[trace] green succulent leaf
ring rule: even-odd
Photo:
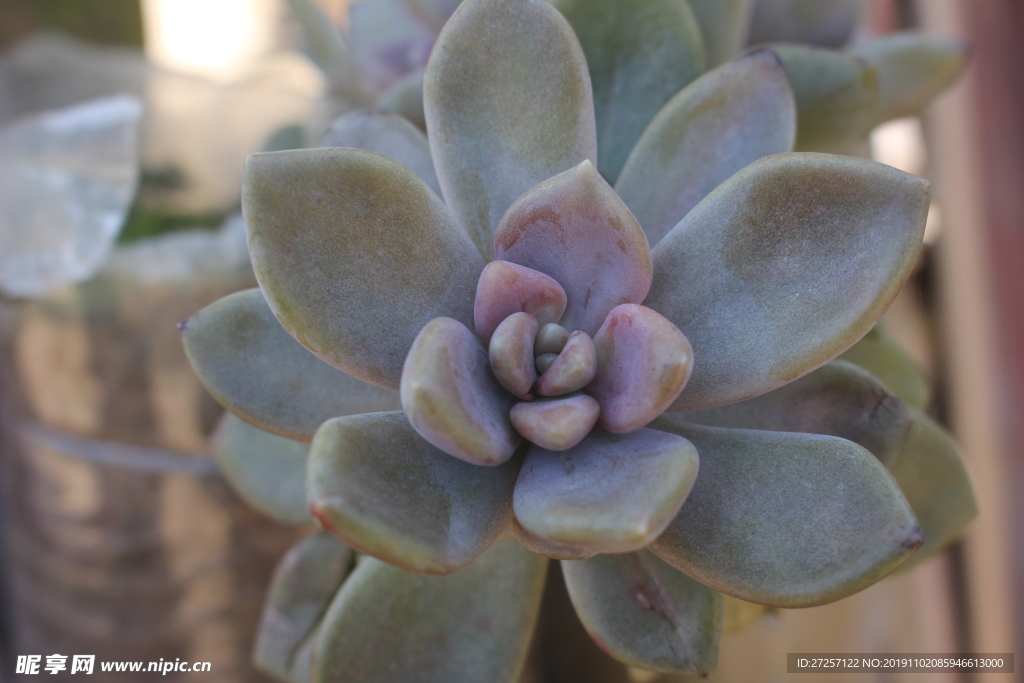
[[[559,12],[543,0],[466,0],[448,22],[433,49],[425,77],[424,98],[428,135],[444,198],[486,258],[492,255],[494,230],[505,211],[525,190],[588,159],[596,165],[597,157],[592,93],[586,60],[573,30]]]
[[[562,569],[572,602],[586,630],[610,655],[627,664],[655,671],[706,676],[716,665],[723,614],[722,595],[696,582],[647,551],[622,555],[601,555],[587,560],[563,561]]]
[[[510,523],[512,512],[512,492],[521,462],[517,457],[499,467],[482,467],[465,463],[430,445],[415,432],[401,411],[346,417],[328,421],[318,431],[311,448],[308,469],[308,493],[312,512],[323,527],[359,550],[409,571],[434,574],[454,572],[470,562],[496,540]]]
[[[901,569],[912,567],[936,553],[960,535],[966,526],[979,512],[967,470],[956,445],[943,428],[922,412],[912,408],[913,422],[905,447],[888,467],[902,490],[919,521],[924,539],[923,545]]]
[[[354,553],[349,547],[328,534],[318,533],[305,538],[289,550],[277,565],[264,606],[253,655],[257,666],[286,680],[295,681],[303,680],[299,669],[303,668],[306,646],[331,602],[353,565]]]
[[[749,35],[749,44],[756,44],[777,41],[791,42],[822,47],[839,48],[845,46],[852,36],[859,19],[861,0],[756,0]]]
[[[593,556],[593,552],[556,545],[527,531],[522,526],[514,516],[510,528],[512,533],[525,548],[535,553],[552,559],[563,560],[577,560],[586,559]]]
[[[305,487],[305,470],[309,447],[303,443],[261,430],[228,413],[222,419],[213,437],[213,451],[221,471],[239,495],[255,508],[278,521],[294,524],[304,524],[312,521],[308,509]]]
[[[396,82],[381,94],[375,105],[375,109],[382,112],[396,114],[407,120],[421,130],[426,128],[423,98],[423,90],[425,75],[425,68],[420,68],[408,74]],[[435,175],[431,165],[431,173]]]
[[[882,381],[885,386],[908,405],[921,410],[926,409],[931,399],[931,387],[927,378],[911,357],[877,325],[859,341],[838,357],[839,360],[850,362],[865,369]]]
[[[572,449],[557,453],[534,446],[530,448],[515,486],[514,501],[515,517],[525,530],[551,544],[590,553],[615,553],[635,551],[646,546],[657,537],[676,514],[694,483],[698,468],[698,453],[687,439],[650,429],[642,429],[627,435],[618,435],[596,430]]]
[[[768,155],[792,151],[796,133],[796,112],[792,89],[777,57],[771,51],[759,50],[728,63],[706,74],[676,95],[655,117],[634,148],[616,184],[616,190],[642,225],[651,245],[656,245],[695,206],[710,192],[748,165]]]
[[[368,557],[360,562],[331,605],[323,623],[316,649],[313,683],[356,681],[363,683],[432,683],[451,680],[461,683],[513,683],[518,679],[538,615],[548,561],[522,548],[514,539],[504,539],[459,573],[443,577],[417,576]]]
[[[891,35],[856,46],[852,52],[871,61],[876,67],[879,81],[881,102],[880,121],[917,114],[938,94],[952,84],[965,66],[967,55],[966,45],[959,41],[913,32],[905,32]]]
[[[749,602],[787,608],[815,606],[841,599],[879,580],[908,558],[922,542],[921,532],[910,507],[893,478],[873,455],[856,444],[832,436],[693,426],[666,415],[652,425],[692,440],[701,454],[701,473],[685,505],[663,535],[649,547],[659,557],[709,587]]]
[[[365,150],[329,148],[253,155],[247,160],[243,180],[243,209],[249,234],[250,255],[261,288],[277,319],[296,339],[328,363],[360,379],[388,389],[398,389],[403,363],[417,333],[433,318],[447,316],[472,324],[474,294],[483,263],[472,243],[439,198],[413,172],[391,159]]]
[[[403,165],[421,178],[436,195],[441,194],[430,152],[429,143],[421,130],[399,115],[359,110],[348,113],[334,121],[320,141],[320,147],[357,148],[381,154]]]
[[[700,27],[707,59],[707,67],[713,68],[727,61],[740,52],[745,43],[751,22],[754,0],[689,0],[689,5]]]
[[[912,421],[911,414],[903,403],[886,389],[878,379],[858,366],[842,361],[832,361],[803,377],[759,397],[717,408],[678,414],[681,419],[706,426],[818,434],[840,437],[861,445],[873,454],[884,464],[890,463],[903,447]]]
[[[795,150],[834,153],[848,153],[866,140],[871,129],[879,120],[882,109],[878,72],[872,62],[855,54],[789,44],[773,44],[769,46],[781,59],[794,92],[797,106],[798,129]]]
[[[224,297],[203,309],[180,325],[185,351],[199,379],[216,400],[250,424],[280,436],[308,442],[322,422],[334,416],[400,409],[398,394],[356,379],[324,363],[291,337],[274,317],[260,290],[251,289]]]
[[[681,0],[552,0],[555,5],[569,21],[582,46],[590,72],[597,129],[599,171],[610,183],[614,183],[632,148],[653,117],[669,99],[704,71],[706,62],[700,28],[687,3]]]
[[[757,396],[789,382],[824,364],[862,337],[890,303],[910,273],[921,245],[929,198],[929,183],[885,165],[852,157],[799,153],[772,156],[746,167],[705,198],[653,250],[655,274],[651,291],[643,304],[666,316],[690,341],[694,354],[694,372],[671,410],[693,410],[713,407]]]

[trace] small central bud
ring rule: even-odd
[[[534,350],[537,356],[550,353],[557,354],[563,350],[569,338],[569,332],[563,327],[554,323],[550,323],[542,326],[537,334]]]
[[[548,368],[546,368],[537,383],[537,392],[543,396],[557,396],[570,393],[581,389],[591,382],[597,371],[597,357],[594,343],[588,333],[578,330],[571,333],[564,347]]]
[[[539,373],[545,373],[555,362],[560,354],[557,353],[544,353],[536,357],[535,364],[536,368]]]

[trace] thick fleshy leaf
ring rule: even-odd
[[[553,353],[558,354],[563,350],[568,341],[569,333],[565,328],[553,323],[541,326],[536,339],[534,352],[538,356],[547,353]]]
[[[359,550],[411,571],[435,574],[457,571],[486,549],[508,526],[512,512],[512,491],[521,460],[515,459],[499,467],[480,467],[465,463],[431,446],[412,429],[402,412],[394,412],[345,417],[329,421],[320,428],[311,448],[307,484],[312,513],[323,527]]]
[[[548,561],[522,548],[515,539],[504,539],[459,574],[443,577],[426,577],[408,573],[368,557],[359,564],[338,594],[325,617],[318,641],[313,683],[356,681],[363,683],[433,683],[437,682],[482,683],[513,683],[518,680],[538,615]]]
[[[595,399],[584,394],[571,395],[520,403],[512,407],[510,414],[511,420],[517,431],[533,444],[541,448],[553,451],[564,451],[576,446],[592,429],[596,423],[600,412],[600,407]]]
[[[536,536],[525,530],[514,516],[510,528],[513,534],[525,548],[535,553],[552,559],[563,560],[580,560],[592,557],[594,553],[556,545]]]
[[[588,560],[563,562],[562,566],[567,588],[577,613],[591,637],[607,652],[620,661],[649,670],[706,676],[716,665],[723,614],[722,595],[691,579],[647,551],[622,555],[602,555]]]
[[[596,164],[597,157],[592,92],[585,57],[569,23],[544,0],[466,0],[445,26],[431,54],[423,89],[428,136],[445,200],[486,258],[492,254],[494,229],[509,206],[527,189],[588,159]]]
[[[700,28],[688,4],[677,0],[552,0],[554,4],[570,22],[582,46],[590,72],[597,129],[599,171],[610,183],[614,183],[631,150],[651,120],[667,101],[705,70],[706,61]]]
[[[564,313],[566,305],[566,295],[561,285],[549,276],[532,269],[506,261],[499,260],[488,263],[481,273],[477,287],[474,304],[474,320],[476,333],[486,346],[490,343],[491,336],[500,324],[509,316],[519,312],[526,312],[536,318],[541,326],[557,322]]]
[[[229,413],[222,418],[213,438],[213,451],[221,471],[239,495],[255,508],[279,521],[294,524],[303,524],[311,522],[307,501],[305,486],[308,444],[285,438],[256,428]]]
[[[807,607],[835,601],[862,589],[885,576],[913,553],[922,541],[921,532],[906,500],[884,466],[865,449],[851,442],[831,436],[691,426],[665,416],[653,425],[690,439],[701,453],[701,471],[690,497],[664,534],[653,543],[650,549],[678,569],[713,589],[755,603],[784,607]]]
[[[920,549],[901,569],[913,566],[926,559],[958,537],[967,525],[978,514],[978,508],[968,473],[956,445],[945,430],[922,412],[912,408],[913,423],[905,446],[888,468],[903,491],[921,526],[924,542]]]
[[[665,318],[650,308],[627,303],[612,310],[595,338],[598,370],[593,382],[586,389],[601,405],[600,425],[611,432],[626,433],[639,429],[661,414],[677,397],[689,378],[694,364],[691,346],[685,336]]]
[[[488,355],[491,369],[498,380],[509,392],[524,400],[532,400],[535,396],[533,389],[537,379],[537,372],[535,362],[534,346],[539,325],[536,319],[528,313],[520,312],[507,317],[498,327],[490,341]]]
[[[286,680],[296,680],[295,674],[304,644],[314,632],[327,608],[353,565],[354,553],[349,547],[328,534],[318,533],[307,537],[289,550],[276,567],[263,610],[252,657],[257,666]]]
[[[593,553],[613,553],[630,552],[645,547],[658,536],[675,515],[692,487],[698,468],[698,455],[692,444],[684,438],[653,430],[644,429],[625,436],[596,430],[570,451],[554,452],[534,446],[530,448],[515,487],[514,500],[515,517],[527,531],[551,543]]]
[[[770,51],[758,50],[710,72],[676,95],[657,115],[638,142],[620,176],[615,189],[632,211],[643,228],[651,245],[655,245],[705,196],[740,170],[765,156],[792,151],[796,133],[796,109],[791,87],[778,58]]]
[[[814,154],[784,154],[761,160],[741,171],[702,201],[654,250],[655,279],[645,305],[663,314],[691,341],[696,360],[693,375],[672,409],[693,410],[721,405],[757,396],[787,383],[824,364],[858,340],[881,315],[909,275],[921,245],[929,198],[928,182],[881,164],[851,157]]]
[[[386,388],[397,389],[405,357],[418,331],[433,318],[447,315],[471,325],[473,298],[483,262],[466,235],[437,196],[409,169],[381,155],[363,150],[332,148],[251,155],[246,164],[243,183],[243,205],[254,269],[267,300],[279,321],[300,342],[330,364],[358,378]]]
[[[423,87],[425,76],[425,67],[411,72],[404,76],[389,87],[386,91],[381,94],[374,107],[378,111],[399,115],[413,124],[420,130],[425,130],[426,126],[423,102]],[[436,176],[431,165],[431,173]]]
[[[774,41],[783,41],[823,47],[840,48],[848,43],[857,25],[862,0],[756,0],[749,35],[749,44],[756,44]]]
[[[872,127],[878,122],[881,110],[879,78],[876,67],[865,58],[849,53],[788,44],[772,44],[771,48],[781,59],[794,92],[797,108],[797,126],[796,150],[832,153],[847,153],[865,141]]]
[[[565,345],[549,368],[541,376],[537,383],[537,393],[543,396],[560,396],[583,388],[594,378],[597,368],[597,357],[594,342],[584,331],[576,330],[569,335]]]
[[[729,60],[739,52],[745,44],[752,16],[754,0],[689,0],[689,5],[700,27],[707,60],[707,68],[713,68]]]
[[[906,404],[920,410],[925,410],[931,401],[931,388],[929,380],[911,357],[877,325],[860,340],[837,358],[860,366],[882,381],[884,385]]]
[[[681,419],[706,426],[820,434],[840,437],[858,444],[870,451],[884,464],[889,464],[904,445],[912,419],[905,405],[871,374],[855,365],[841,361],[832,361],[811,373],[780,388],[752,399],[716,408],[678,414]]]
[[[495,236],[495,258],[514,262],[549,275],[564,288],[568,305],[560,323],[570,331],[581,329],[592,337],[613,307],[625,303],[641,303],[651,285],[651,258],[647,240],[640,226],[627,207],[588,160],[573,168],[532,188],[515,201],[502,219]]]
[[[292,439],[310,441],[318,426],[331,417],[400,409],[399,394],[361,381],[324,363],[290,336],[274,317],[260,290],[252,289],[230,295],[206,307],[179,325],[186,353],[199,379],[215,399],[241,418],[261,429]]]
[[[492,466],[504,463],[512,456],[521,440],[508,417],[513,399],[495,379],[489,367],[488,355],[472,332],[459,322],[450,318],[437,318],[426,325],[414,342],[403,371],[401,389],[402,407],[413,428],[430,443],[453,456],[472,464]]]
[[[357,148],[381,154],[403,165],[422,179],[436,195],[441,193],[431,158],[429,144],[424,134],[406,119],[398,115],[359,110],[348,113],[335,120],[320,140],[320,147]]]
[[[966,45],[959,41],[913,32],[903,32],[863,43],[855,47],[852,52],[868,59],[876,66],[879,80],[881,103],[881,121],[917,114],[937,95],[951,84],[961,72],[966,62],[967,54]]]

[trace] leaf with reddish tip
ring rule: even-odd
[[[978,515],[978,508],[968,473],[955,443],[942,427],[922,412],[912,408],[913,423],[904,448],[889,465],[890,472],[900,486],[920,524],[924,540],[923,545],[900,570],[912,567],[931,556],[961,535],[968,523]]]
[[[588,159],[596,163],[597,156],[592,91],[585,57],[569,23],[544,0],[466,0],[440,33],[428,64],[424,87],[424,100],[428,135],[444,198],[486,258],[493,253],[493,231],[509,206],[527,189]]]
[[[575,446],[594,428],[601,408],[594,399],[584,394],[576,394],[520,403],[512,407],[510,414],[511,420],[517,431],[530,442],[542,448],[554,451],[565,451]]]
[[[651,119],[670,98],[704,71],[706,62],[700,29],[687,3],[676,0],[552,0],[554,4],[570,22],[585,54],[592,84],[597,131],[599,170],[609,182],[614,183],[629,153]]]
[[[518,264],[498,260],[488,263],[481,273],[476,291],[474,306],[474,320],[476,333],[485,345],[489,344],[491,336],[503,320],[514,313],[525,312],[535,317],[542,326],[556,322],[562,317],[566,306],[566,294],[561,285],[549,276]]]
[[[610,310],[621,303],[641,303],[651,285],[651,256],[645,235],[631,212],[589,162],[589,160],[532,188],[515,201],[502,219],[495,236],[495,257],[523,265],[551,276],[565,289],[568,305],[560,323],[570,331],[581,329],[593,336]]]
[[[723,615],[722,595],[696,582],[647,551],[621,555],[601,555],[588,560],[563,562],[562,567],[568,591],[575,609],[588,633],[603,649],[621,662],[655,671],[706,676],[716,666]]]
[[[904,404],[886,389],[873,375],[853,364],[841,361],[832,361],[811,373],[780,388],[752,399],[716,408],[677,414],[683,420],[707,426],[820,434],[840,437],[861,445],[887,465],[903,447],[912,421],[911,416]]]
[[[708,68],[713,68],[733,58],[745,44],[752,15],[754,0],[689,0],[688,3],[701,30]]]
[[[879,119],[881,111],[879,80],[875,66],[867,60],[851,53],[820,49],[798,45],[774,44],[769,46],[781,59],[795,95],[798,125],[795,149],[801,151],[847,153],[865,141],[869,132]]]
[[[882,381],[884,385],[905,403],[920,410],[926,410],[931,400],[931,388],[929,380],[911,357],[877,325],[859,341],[840,355],[838,359],[860,366]]]
[[[687,439],[657,431],[645,429],[623,436],[595,430],[573,449],[558,453],[535,446],[530,448],[515,487],[514,500],[515,517],[528,532],[550,543],[592,553],[613,553],[630,552],[645,547],[660,535],[682,505],[697,475],[698,465],[697,451]]]
[[[751,45],[774,41],[781,41],[835,48],[844,47],[852,36],[859,20],[861,0],[756,0],[748,41]]]
[[[401,393],[402,406],[413,428],[427,441],[453,456],[476,465],[500,465],[511,457],[520,441],[509,419],[512,398],[493,377],[488,366],[488,355],[472,332],[459,322],[450,318],[437,318],[426,325],[417,337],[409,353],[402,376]]]
[[[304,645],[317,628],[323,615],[353,565],[354,553],[350,548],[329,534],[317,533],[303,539],[286,553],[276,567],[262,613],[252,658],[257,666],[286,680],[293,680]]]
[[[693,376],[671,409],[694,410],[726,404],[760,395],[802,376],[838,355],[866,333],[906,282],[920,249],[929,200],[928,182],[882,164],[851,157],[815,154],[785,154],[765,158],[741,171],[702,201],[654,250],[655,279],[645,305],[661,313],[689,338],[696,360]]]
[[[628,433],[641,428],[666,410],[676,398],[687,382],[693,367],[693,353],[687,338],[663,316],[645,306],[626,304],[612,310],[594,339],[597,355],[597,372],[593,381],[585,390],[601,404],[601,426],[613,433]]]
[[[556,560],[580,560],[592,557],[593,553],[555,545],[532,534],[523,528],[514,515],[510,529],[513,534],[525,548],[537,554]]]
[[[507,528],[510,520],[512,491],[521,460],[517,458],[499,467],[477,467],[454,458],[425,442],[409,425],[403,413],[397,412],[344,417],[323,424],[312,444],[308,469],[308,489],[312,513],[324,528],[361,551],[413,572],[437,574],[457,571],[482,552]]]
[[[321,627],[312,683],[331,683],[342,680],[363,683],[451,682],[466,683],[515,683],[519,678],[537,619],[546,576],[547,560],[522,548],[514,539],[503,539],[457,576],[429,577],[413,575],[369,558],[360,562],[331,605]]]
[[[962,71],[966,62],[967,50],[964,43],[946,38],[913,32],[903,32],[885,36],[879,39],[863,43],[853,48],[852,52],[870,60],[878,69],[881,103],[881,121],[918,114],[934,97],[951,85]]]
[[[666,531],[649,548],[664,560],[709,587],[750,602],[786,608],[809,607],[839,600],[881,579],[909,557],[922,542],[921,531],[899,487],[880,462],[865,449],[848,441],[831,436],[695,426],[664,416],[653,425],[692,440],[701,455],[701,473],[686,503]]]
[[[530,400],[534,398],[533,387],[537,380],[537,374],[533,348],[539,326],[537,320],[528,313],[522,312],[512,314],[501,323],[491,338],[488,353],[491,368],[499,382],[509,391],[521,399]]]
[[[643,228],[651,245],[655,245],[706,195],[748,165],[768,155],[792,151],[796,132],[796,110],[791,87],[779,60],[771,51],[760,50],[730,62],[700,78],[675,96],[658,114],[645,131],[627,161],[615,189],[632,211]]]
[[[250,425],[227,412],[221,420],[212,440],[212,448],[221,472],[240,496],[259,511],[281,522],[293,524],[305,524],[311,522],[305,488],[305,470],[309,448],[307,444],[266,432]]]
[[[436,195],[441,193],[431,158],[429,144],[424,134],[409,121],[399,115],[360,110],[348,113],[335,120],[320,141],[320,147],[357,148],[381,154],[403,165],[422,179]]]
[[[295,340],[275,319],[260,290],[252,289],[227,296],[201,310],[180,325],[185,351],[199,379],[215,399],[241,418],[259,428],[292,439],[310,441],[318,426],[330,418],[352,414],[400,409],[399,394],[361,381],[324,363]]]
[[[543,396],[558,396],[576,391],[586,386],[595,376],[597,365],[597,357],[593,340],[585,332],[578,330],[570,334],[564,347],[552,364],[537,381],[537,393]]]
[[[473,295],[484,263],[468,238],[438,197],[411,171],[384,156],[362,150],[332,148],[250,155],[246,165],[243,183],[243,205],[254,269],[268,303],[283,326],[303,345],[334,366],[358,378],[386,388],[397,389],[405,357],[418,331],[433,318],[447,315],[471,324]]]

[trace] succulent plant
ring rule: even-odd
[[[798,85],[784,48],[756,49],[707,72],[693,13],[681,2],[605,1],[590,15],[570,0],[466,0],[443,29],[426,69],[423,94],[427,137],[397,116],[360,112],[341,118],[328,134],[332,147],[254,155],[246,164],[242,201],[259,288],[224,298],[182,323],[184,345],[205,387],[235,414],[219,438],[219,457],[244,491],[271,513],[297,522],[306,517],[281,486],[304,463],[311,514],[326,532],[303,541],[282,563],[268,602],[257,656],[266,668],[289,680],[515,681],[537,618],[548,558],[560,559],[573,606],[594,640],[620,661],[661,672],[706,673],[715,663],[725,595],[764,606],[803,607],[838,600],[886,576],[924,544],[931,551],[957,534],[975,511],[968,480],[955,449],[933,422],[888,390],[916,390],[903,362],[862,369],[877,360],[864,343],[886,344],[872,327],[909,275],[920,248],[929,193],[926,181],[858,157],[791,152],[814,113],[801,118]]]

